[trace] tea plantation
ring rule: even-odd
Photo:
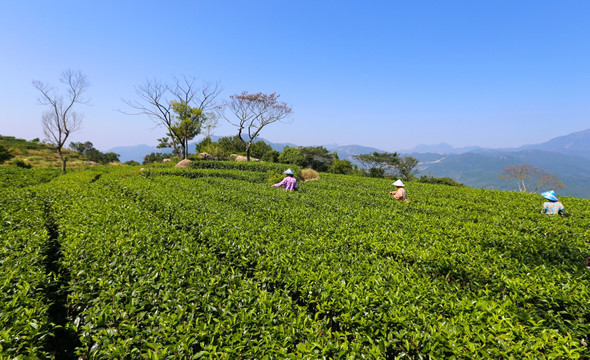
[[[0,358],[165,359],[190,358],[219,359],[564,359],[590,358],[590,272],[585,267],[585,259],[590,256],[590,200],[562,198],[570,217],[541,215],[541,195],[408,183],[409,203],[393,201],[387,194],[392,188],[390,180],[323,174],[320,180],[301,183],[298,193],[270,187],[269,177],[283,169],[271,164],[238,164],[202,161],[193,169],[113,167],[94,168],[61,176],[44,170],[0,168]]]

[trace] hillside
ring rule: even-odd
[[[356,358],[568,359],[589,357],[590,295],[585,259],[590,253],[587,224],[590,217],[589,200],[561,197],[570,217],[541,215],[542,198],[538,195],[454,187],[450,198],[448,186],[414,183],[407,186],[410,203],[394,201],[386,194],[392,188],[390,180],[323,174],[319,181],[301,182],[298,193],[269,187],[269,178],[284,168],[275,164],[198,161],[189,169],[176,169],[171,166],[95,168],[52,178],[40,173],[38,185],[0,187],[0,250],[3,266],[0,275],[0,313],[3,338],[0,357],[46,358],[53,351],[51,339],[63,346],[63,352],[86,358],[304,358]],[[36,170],[0,169],[0,177],[19,178],[19,173],[36,174]],[[67,333],[55,325],[58,317]]]
[[[61,164],[57,153],[54,147],[41,142],[38,139],[30,141],[9,136],[0,135],[0,145],[8,149],[14,157],[0,165],[1,166],[14,166],[16,161],[21,161],[24,165],[29,165],[34,168],[60,168]],[[68,158],[67,166],[71,169],[81,169],[86,167],[86,163],[85,159],[76,153],[66,149],[63,150]]]

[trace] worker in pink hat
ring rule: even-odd
[[[554,191],[552,190],[541,194],[547,201],[543,205],[542,212],[546,214],[552,214],[567,215],[562,203],[558,199]]]

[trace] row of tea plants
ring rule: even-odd
[[[419,358],[506,358],[523,359],[588,357],[590,309],[585,258],[590,255],[587,199],[562,199],[571,217],[550,217],[540,213],[542,198],[537,195],[408,183],[409,204],[389,199],[390,181],[322,173],[321,180],[300,184],[300,192],[291,192],[269,187],[268,172],[281,172],[255,163],[239,169],[217,164],[191,169],[153,168],[142,173],[125,169],[71,173],[44,183],[2,192],[2,261],[11,265],[18,277],[3,268],[4,296],[13,304],[2,313],[10,316],[1,331],[0,355],[55,356],[56,352],[46,339],[64,336],[56,326],[77,337],[69,350],[84,358]],[[63,325],[56,324],[55,302],[62,302],[67,314]],[[58,284],[65,297],[53,296],[49,284]],[[57,258],[48,249],[60,250]]]

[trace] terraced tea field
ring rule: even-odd
[[[270,187],[268,178],[283,167],[261,164],[238,164],[203,161],[194,169],[154,168],[141,172],[136,167],[95,168],[62,176],[33,169],[0,169],[0,298],[0,358],[162,359],[167,358],[258,359],[270,358],[501,359],[572,359],[589,357],[590,297],[585,259],[590,255],[590,201],[582,199],[562,198],[570,217],[552,217],[539,213],[543,200],[539,195],[409,183],[407,187],[410,203],[392,201],[386,194],[392,189],[390,180],[323,174],[320,180],[301,184],[298,193]]]

